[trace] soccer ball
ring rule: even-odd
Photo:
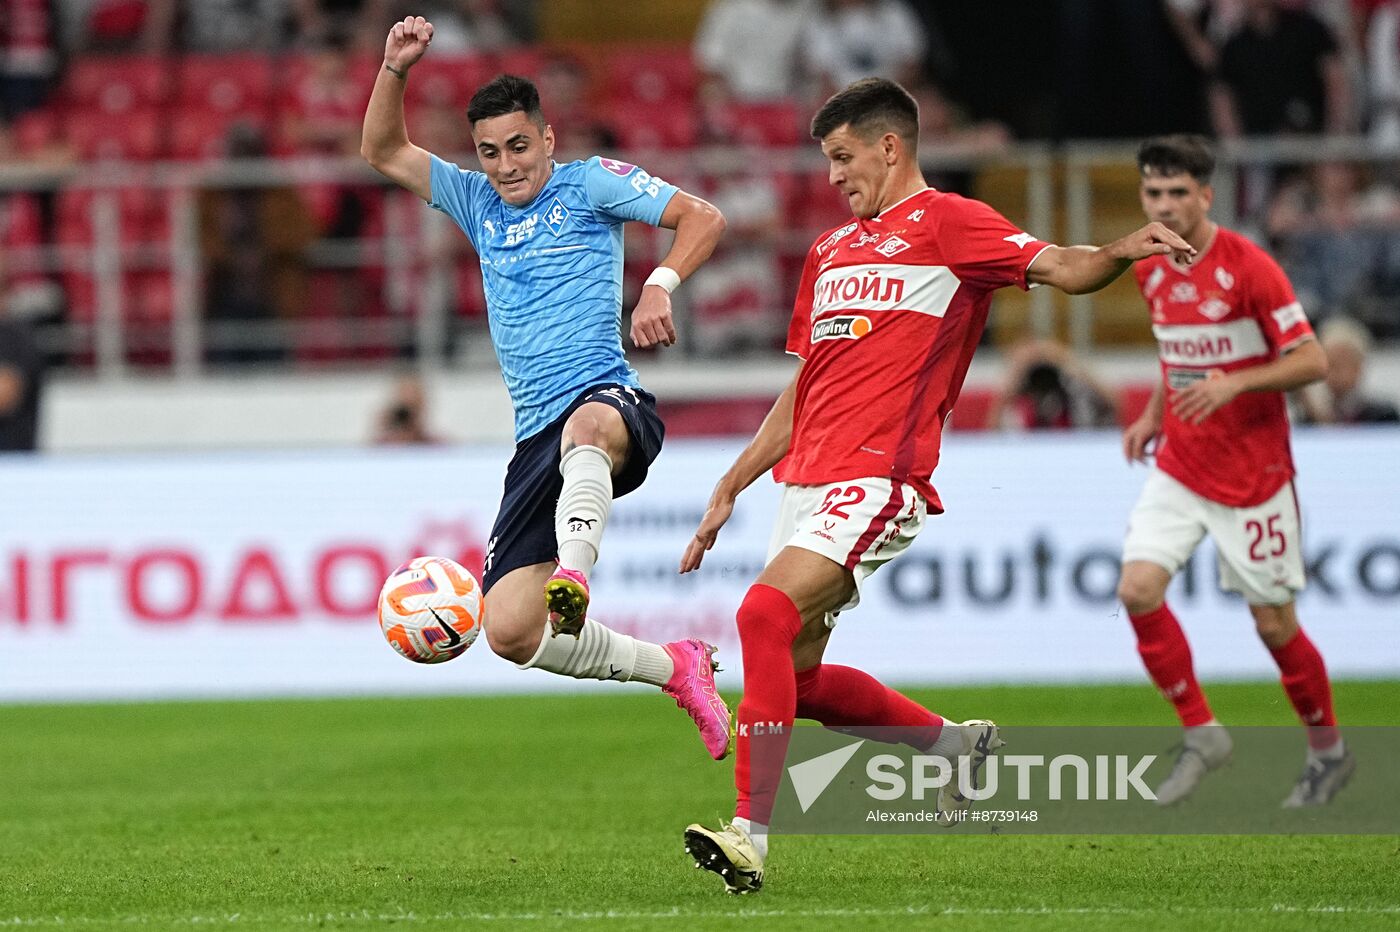
[[[471,573],[451,559],[427,556],[416,558],[398,568],[386,580],[378,599],[378,617],[383,634],[389,643],[401,656],[418,663],[440,663],[458,656],[468,649],[480,633],[483,611],[481,588]]]

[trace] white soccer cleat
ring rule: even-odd
[[[1192,794],[1206,774],[1224,765],[1230,760],[1233,744],[1227,731],[1221,725],[1204,725],[1187,728],[1181,749],[1170,773],[1155,790],[1156,801],[1159,806],[1170,806],[1182,801]]]
[[[734,894],[745,894],[759,890],[764,882],[763,858],[750,836],[741,828],[732,824],[723,824],[721,831],[710,830],[698,824],[692,824],[685,830],[685,851],[693,858],[696,869],[703,868],[719,875],[724,880],[727,892]]]
[[[962,814],[969,809],[972,800],[963,794],[960,785],[960,776],[965,767],[967,771],[966,784],[971,789],[980,789],[982,785],[982,770],[987,758],[1005,745],[1005,741],[999,737],[999,729],[995,723],[987,720],[970,720],[953,726],[960,729],[962,748],[958,756],[950,761],[952,765],[949,782],[939,789],[936,805],[935,824],[946,827],[962,822]]]
[[[1349,749],[1338,759],[1317,759],[1309,762],[1298,779],[1291,793],[1282,803],[1283,808],[1298,808],[1325,805],[1347,784],[1356,767],[1355,758]]]

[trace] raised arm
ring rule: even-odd
[[[779,462],[787,453],[790,445],[797,383],[803,368],[801,362],[792,380],[775,402],[752,440],[716,485],[705,514],[680,563],[679,572],[684,573],[700,568],[705,553],[713,547],[720,529],[732,514],[734,503],[740,493]]]
[[[1132,233],[1104,246],[1047,247],[1035,258],[1027,272],[1027,280],[1033,284],[1047,284],[1069,294],[1084,294],[1100,290],[1112,282],[1135,261],[1155,255],[1174,254],[1179,261],[1189,262],[1196,252],[1195,248],[1160,222],[1153,222]]]
[[[631,316],[630,336],[636,346],[644,348],[657,344],[669,346],[676,342],[670,295],[674,288],[696,271],[712,254],[726,227],[726,221],[718,209],[706,201],[682,191],[677,191],[667,203],[659,222],[660,227],[675,230],[675,235],[671,247],[656,270],[649,276]]]
[[[384,62],[378,74],[364,119],[361,153],[371,166],[391,180],[427,201],[431,201],[431,160],[428,152],[409,141],[404,115],[404,94],[409,68],[419,60],[426,51],[433,35],[433,25],[421,17],[408,17],[393,26],[386,40]]]

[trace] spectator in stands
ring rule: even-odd
[[[282,50],[289,44],[292,9],[289,0],[198,0],[180,4],[182,46],[185,50],[204,53],[265,52]]]
[[[694,55],[697,66],[703,77],[703,94],[748,102],[767,102],[805,95],[804,60],[801,52],[804,27],[817,13],[821,0],[713,0],[707,8],[695,38]]]
[[[384,24],[393,21],[390,0],[291,0],[297,35],[302,42],[313,48],[319,48],[329,41],[339,41],[337,37],[345,37],[348,46],[369,54],[377,53],[381,44]]]
[[[1400,223],[1400,194],[1389,184],[1368,180],[1366,171],[1351,163],[1320,163],[1285,180],[1276,191],[1266,214],[1266,229],[1280,261],[1290,275],[1299,296],[1316,322],[1344,310],[1365,316],[1370,323],[1381,324],[1386,316],[1396,316],[1383,305],[1392,304],[1394,284],[1400,277],[1392,243],[1397,240],[1396,225]]]
[[[1109,427],[1116,424],[1119,403],[1115,392],[1100,381],[1063,344],[1050,340],[1026,339],[1015,346],[1007,353],[1007,368],[1001,385],[989,406],[987,418],[987,429],[1017,430],[1035,430]]]
[[[315,225],[297,190],[285,186],[210,189],[200,193],[197,205],[205,270],[205,304],[207,317],[213,322],[290,321],[300,316],[308,299],[308,276],[305,252],[315,237]],[[227,136],[226,151],[231,159],[264,158],[267,153],[266,141],[255,128],[236,123]],[[226,349],[216,327],[212,327],[210,359],[214,361],[258,361],[281,358],[282,352],[273,338],[266,347],[251,349]],[[245,345],[247,340],[230,341]]]
[[[1319,338],[1328,358],[1328,372],[1324,383],[1311,392],[1304,392],[1301,399],[1302,419],[1308,423],[1329,424],[1400,423],[1400,412],[1393,403],[1368,396],[1362,390],[1366,360],[1371,348],[1371,337],[1364,327],[1351,318],[1335,317],[1321,327]]]
[[[1400,0],[1389,0],[1374,10],[1370,18],[1366,37],[1367,57],[1367,73],[1370,108],[1369,130],[1371,138],[1381,145],[1400,149]]]
[[[1220,51],[1216,79],[1211,90],[1211,113],[1216,132],[1224,138],[1247,135],[1346,133],[1352,128],[1351,92],[1338,39],[1322,21],[1308,11],[1284,5],[1283,0],[1246,0],[1244,19]]]
[[[556,151],[568,154],[614,151],[618,145],[617,136],[607,124],[598,118],[590,100],[590,76],[583,59],[564,51],[554,51],[541,63],[537,83],[542,99],[550,101],[551,126],[555,129]],[[436,29],[433,40],[435,47],[438,41]]]
[[[16,300],[17,294],[9,287],[4,254],[0,251],[0,452],[37,450],[40,402],[43,388],[45,363],[40,349],[32,320],[18,312],[22,310]]]
[[[818,78],[824,96],[862,78],[883,77],[909,87],[920,82],[928,39],[922,23],[902,0],[826,0],[815,16],[808,19],[801,41],[806,69]]]
[[[427,445],[440,443],[428,428],[426,410],[426,392],[422,381],[415,376],[408,376],[401,379],[396,383],[389,402],[378,416],[373,443],[381,445]]]
[[[399,0],[389,14],[388,21],[400,20],[410,15],[422,16],[434,23],[433,45],[438,52],[462,55],[477,55],[497,52],[520,44],[522,40],[499,0]]]
[[[0,123],[12,121],[22,114],[41,105],[45,99],[59,67],[56,40],[57,30],[49,0],[0,0]]]
[[[102,53],[164,53],[172,47],[177,13],[176,0],[65,0],[57,5],[61,20],[62,46],[71,53],[97,52]]]

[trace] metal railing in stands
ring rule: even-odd
[[[172,303],[165,350],[146,369],[191,379],[207,369],[209,350],[255,351],[301,342],[328,351],[378,349],[391,356],[411,355],[425,371],[445,364],[460,350],[451,322],[456,230],[438,211],[419,210],[413,196],[389,187],[360,160],[295,159],[212,163],[98,163],[51,168],[0,164],[0,198],[19,193],[90,192],[91,245],[50,242],[8,253],[12,274],[90,274],[96,287],[92,323],[66,321],[52,328],[51,345],[90,366],[100,379],[119,379],[131,373],[135,325],[129,317],[121,274],[134,268],[155,268],[170,275]],[[205,313],[197,192],[211,189],[337,184],[363,186],[384,192],[385,221],[376,237],[314,243],[307,255],[313,269],[378,268],[383,274],[382,299],[391,312],[386,319],[209,322]],[[1121,144],[1072,143],[1064,146],[1018,145],[994,154],[927,150],[922,159],[927,172],[975,173],[991,168],[1024,174],[1024,204],[994,204],[1033,231],[1052,238],[1056,227],[1056,176],[1062,172],[1063,242],[1086,243],[1096,240],[1095,169],[1132,167],[1134,150]],[[784,150],[713,147],[684,152],[630,153],[655,174],[688,186],[724,178],[812,174],[826,170],[820,152],[809,146]],[[1360,139],[1259,140],[1222,147],[1216,181],[1218,218],[1234,223],[1240,173],[1253,167],[1338,161],[1393,164],[1397,155]],[[169,247],[141,252],[123,248],[118,191],[134,187],[165,193]],[[1068,322],[1071,341],[1079,351],[1091,347],[1095,296],[1072,297]],[[1041,288],[1031,293],[1030,331],[1048,336],[1054,329],[1053,296]],[[773,237],[775,247],[800,258],[815,231],[786,227]],[[629,262],[646,266],[660,258],[666,239],[654,237],[629,243]],[[693,317],[685,312],[686,288],[677,292],[680,327],[694,327]],[[483,346],[479,323],[467,341]],[[785,322],[787,306],[771,309]]]

